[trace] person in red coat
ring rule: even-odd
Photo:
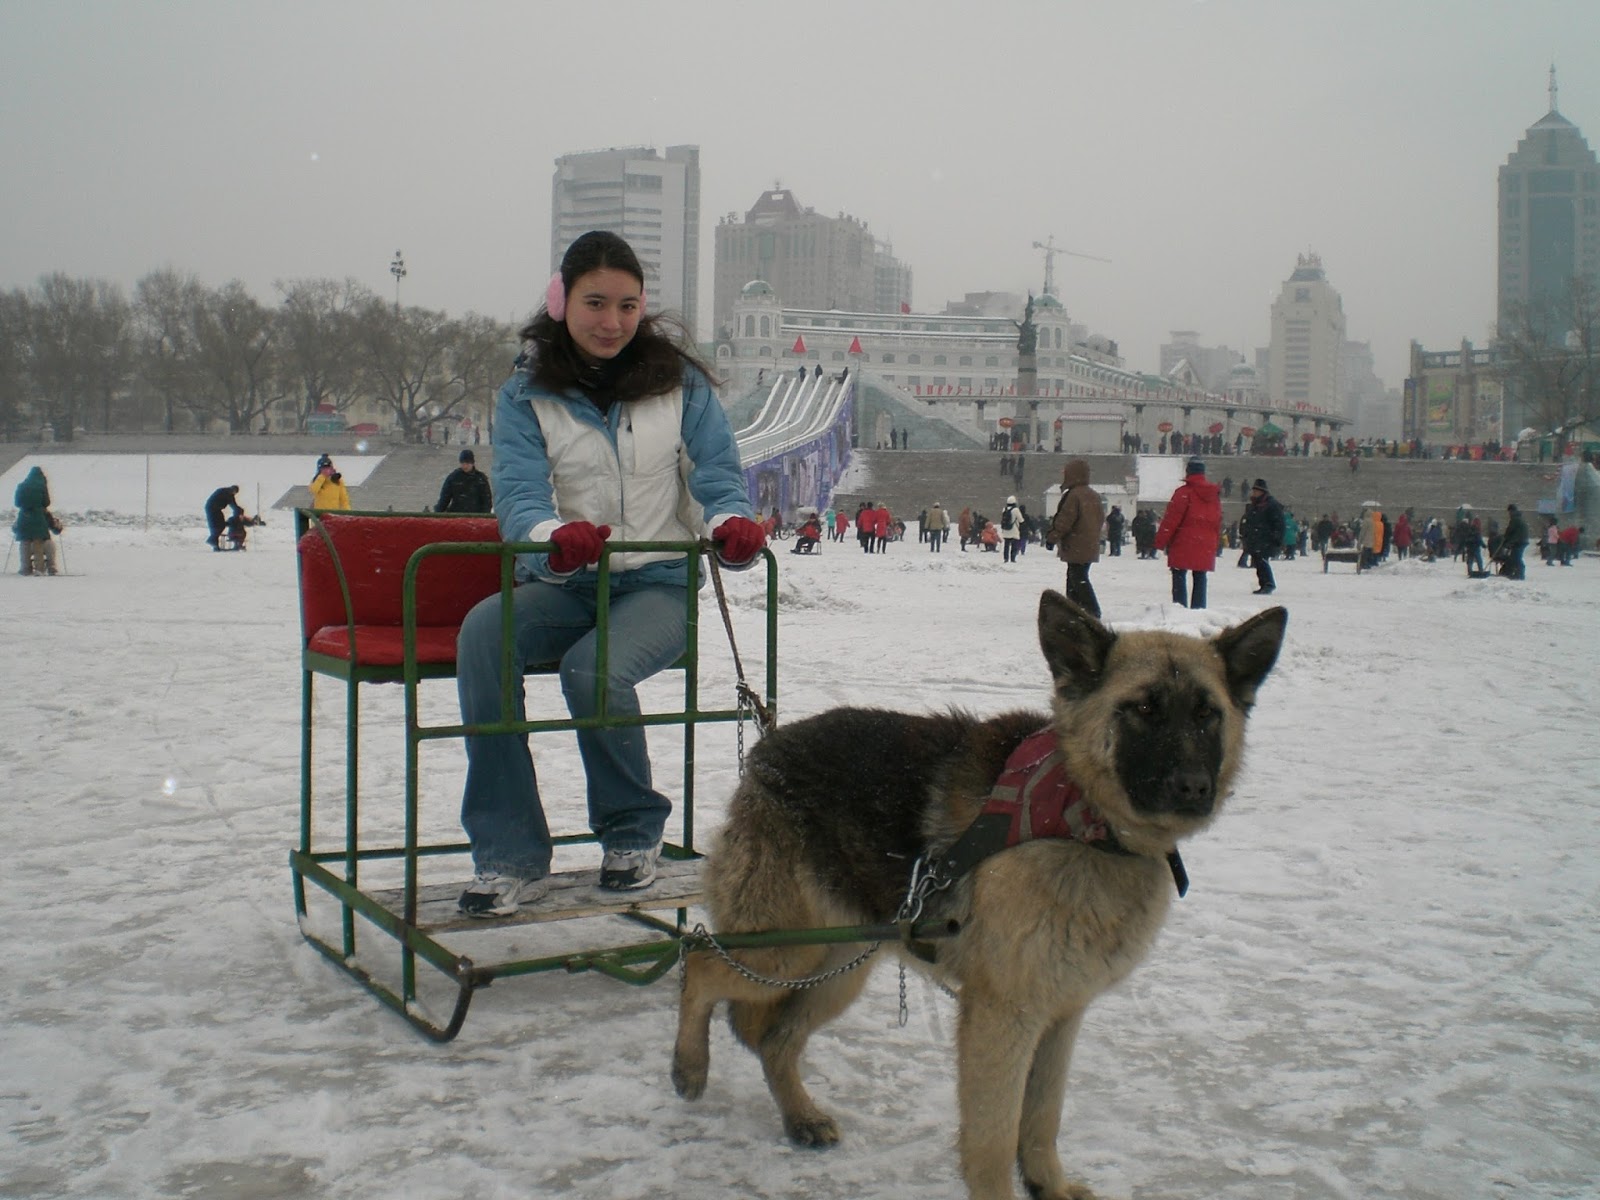
[[[1397,561],[1403,561],[1408,557],[1410,548],[1414,538],[1414,534],[1411,522],[1413,510],[1408,508],[1398,519],[1395,525],[1392,536],[1392,543],[1395,549]]]
[[[1196,458],[1187,463],[1184,483],[1177,488],[1169,501],[1156,533],[1155,544],[1157,550],[1166,550],[1172,583],[1172,597],[1175,604],[1196,609],[1206,608],[1207,575],[1214,569],[1221,531],[1222,515],[1218,486],[1206,479],[1204,461]]]
[[[875,510],[873,525],[875,540],[875,548],[878,553],[885,553],[889,542],[892,528],[892,515],[887,505],[882,505]]]

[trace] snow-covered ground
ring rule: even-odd
[[[142,527],[143,484],[117,502],[123,523],[68,521],[65,578],[0,577],[7,642],[0,769],[7,850],[0,899],[0,1196],[313,1198],[962,1198],[953,1148],[952,1000],[913,975],[908,1025],[899,1028],[896,971],[881,963],[862,1001],[812,1043],[807,1076],[847,1139],[824,1153],[788,1146],[754,1060],[717,1024],[708,1094],[684,1104],[667,1079],[677,996],[671,979],[634,989],[592,974],[503,980],[480,994],[457,1041],[430,1045],[306,946],[294,920],[286,856],[297,835],[299,681],[294,558],[288,519],[273,513],[245,555],[206,552],[198,502],[231,468],[213,459],[176,518]],[[1078,1048],[1060,1145],[1069,1168],[1110,1198],[1442,1199],[1600,1196],[1600,769],[1594,760],[1599,560],[1560,570],[1532,561],[1527,582],[1470,581],[1452,564],[1401,563],[1364,575],[1306,560],[1278,566],[1289,641],[1252,721],[1249,765],[1228,811],[1184,852],[1193,882],[1144,967],[1091,1010]],[[995,555],[903,544],[869,558],[848,544],[781,559],[781,716],[791,719],[841,702],[996,710],[1046,703],[1047,679],[1032,627],[1039,589],[1062,586],[1061,565],[1037,548],[1009,568]],[[1103,559],[1093,578],[1110,623],[1209,633],[1262,607],[1251,573],[1222,560],[1206,613],[1171,608],[1162,564]],[[369,688],[364,766],[375,821],[391,820],[401,776],[400,695]],[[582,823],[576,752],[554,737],[538,751],[555,823]],[[461,775],[459,747],[444,745],[424,758],[429,828],[450,834]],[[708,736],[701,746],[701,832],[714,828],[737,773],[730,740]],[[757,576],[731,580],[747,670],[761,671]],[[714,619],[705,640],[707,696],[728,690],[727,655]],[[51,478],[64,513],[84,510],[62,459]],[[651,734],[660,779],[673,780],[673,736]],[[323,792],[339,782],[337,737],[325,738]],[[324,682],[318,713],[335,722],[343,699]],[[447,716],[454,690],[438,683],[426,702]]]
[[[269,511],[292,487],[308,485],[316,473],[316,455],[265,455],[37,453],[27,456],[0,475],[0,505],[8,504],[17,485],[35,465],[44,469],[58,512],[90,515],[101,521],[138,516],[142,519],[197,518],[202,526],[204,501],[220,486],[240,485],[239,502],[250,513]],[[337,456],[335,463],[348,486],[360,486],[383,460],[382,454]]]

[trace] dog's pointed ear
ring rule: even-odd
[[[1242,709],[1247,710],[1254,704],[1257,689],[1276,662],[1286,630],[1287,610],[1281,606],[1262,611],[1244,622],[1225,630],[1213,639],[1213,645],[1223,660],[1229,692]]]
[[[1085,610],[1058,592],[1046,589],[1041,595],[1038,613],[1038,629],[1041,648],[1052,675],[1057,693],[1069,699],[1088,694],[1098,686],[1116,635]]]

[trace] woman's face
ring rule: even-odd
[[[612,359],[632,341],[641,318],[641,283],[628,272],[612,268],[600,268],[578,277],[568,292],[565,319],[568,330],[581,353],[591,361]]]

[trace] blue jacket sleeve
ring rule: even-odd
[[[497,516],[503,542],[527,542],[536,525],[558,520],[546,442],[525,388],[527,374],[520,368],[502,387],[498,395],[493,438],[495,457],[492,473],[492,491],[498,499]],[[535,574],[547,573],[546,555],[526,555],[522,560],[525,568]]]
[[[754,517],[754,510],[749,501],[736,441],[721,404],[705,376],[695,368],[686,368],[684,376],[684,399],[682,421],[682,438],[691,466],[687,480],[690,494],[701,507],[703,520],[713,528],[728,516]]]

